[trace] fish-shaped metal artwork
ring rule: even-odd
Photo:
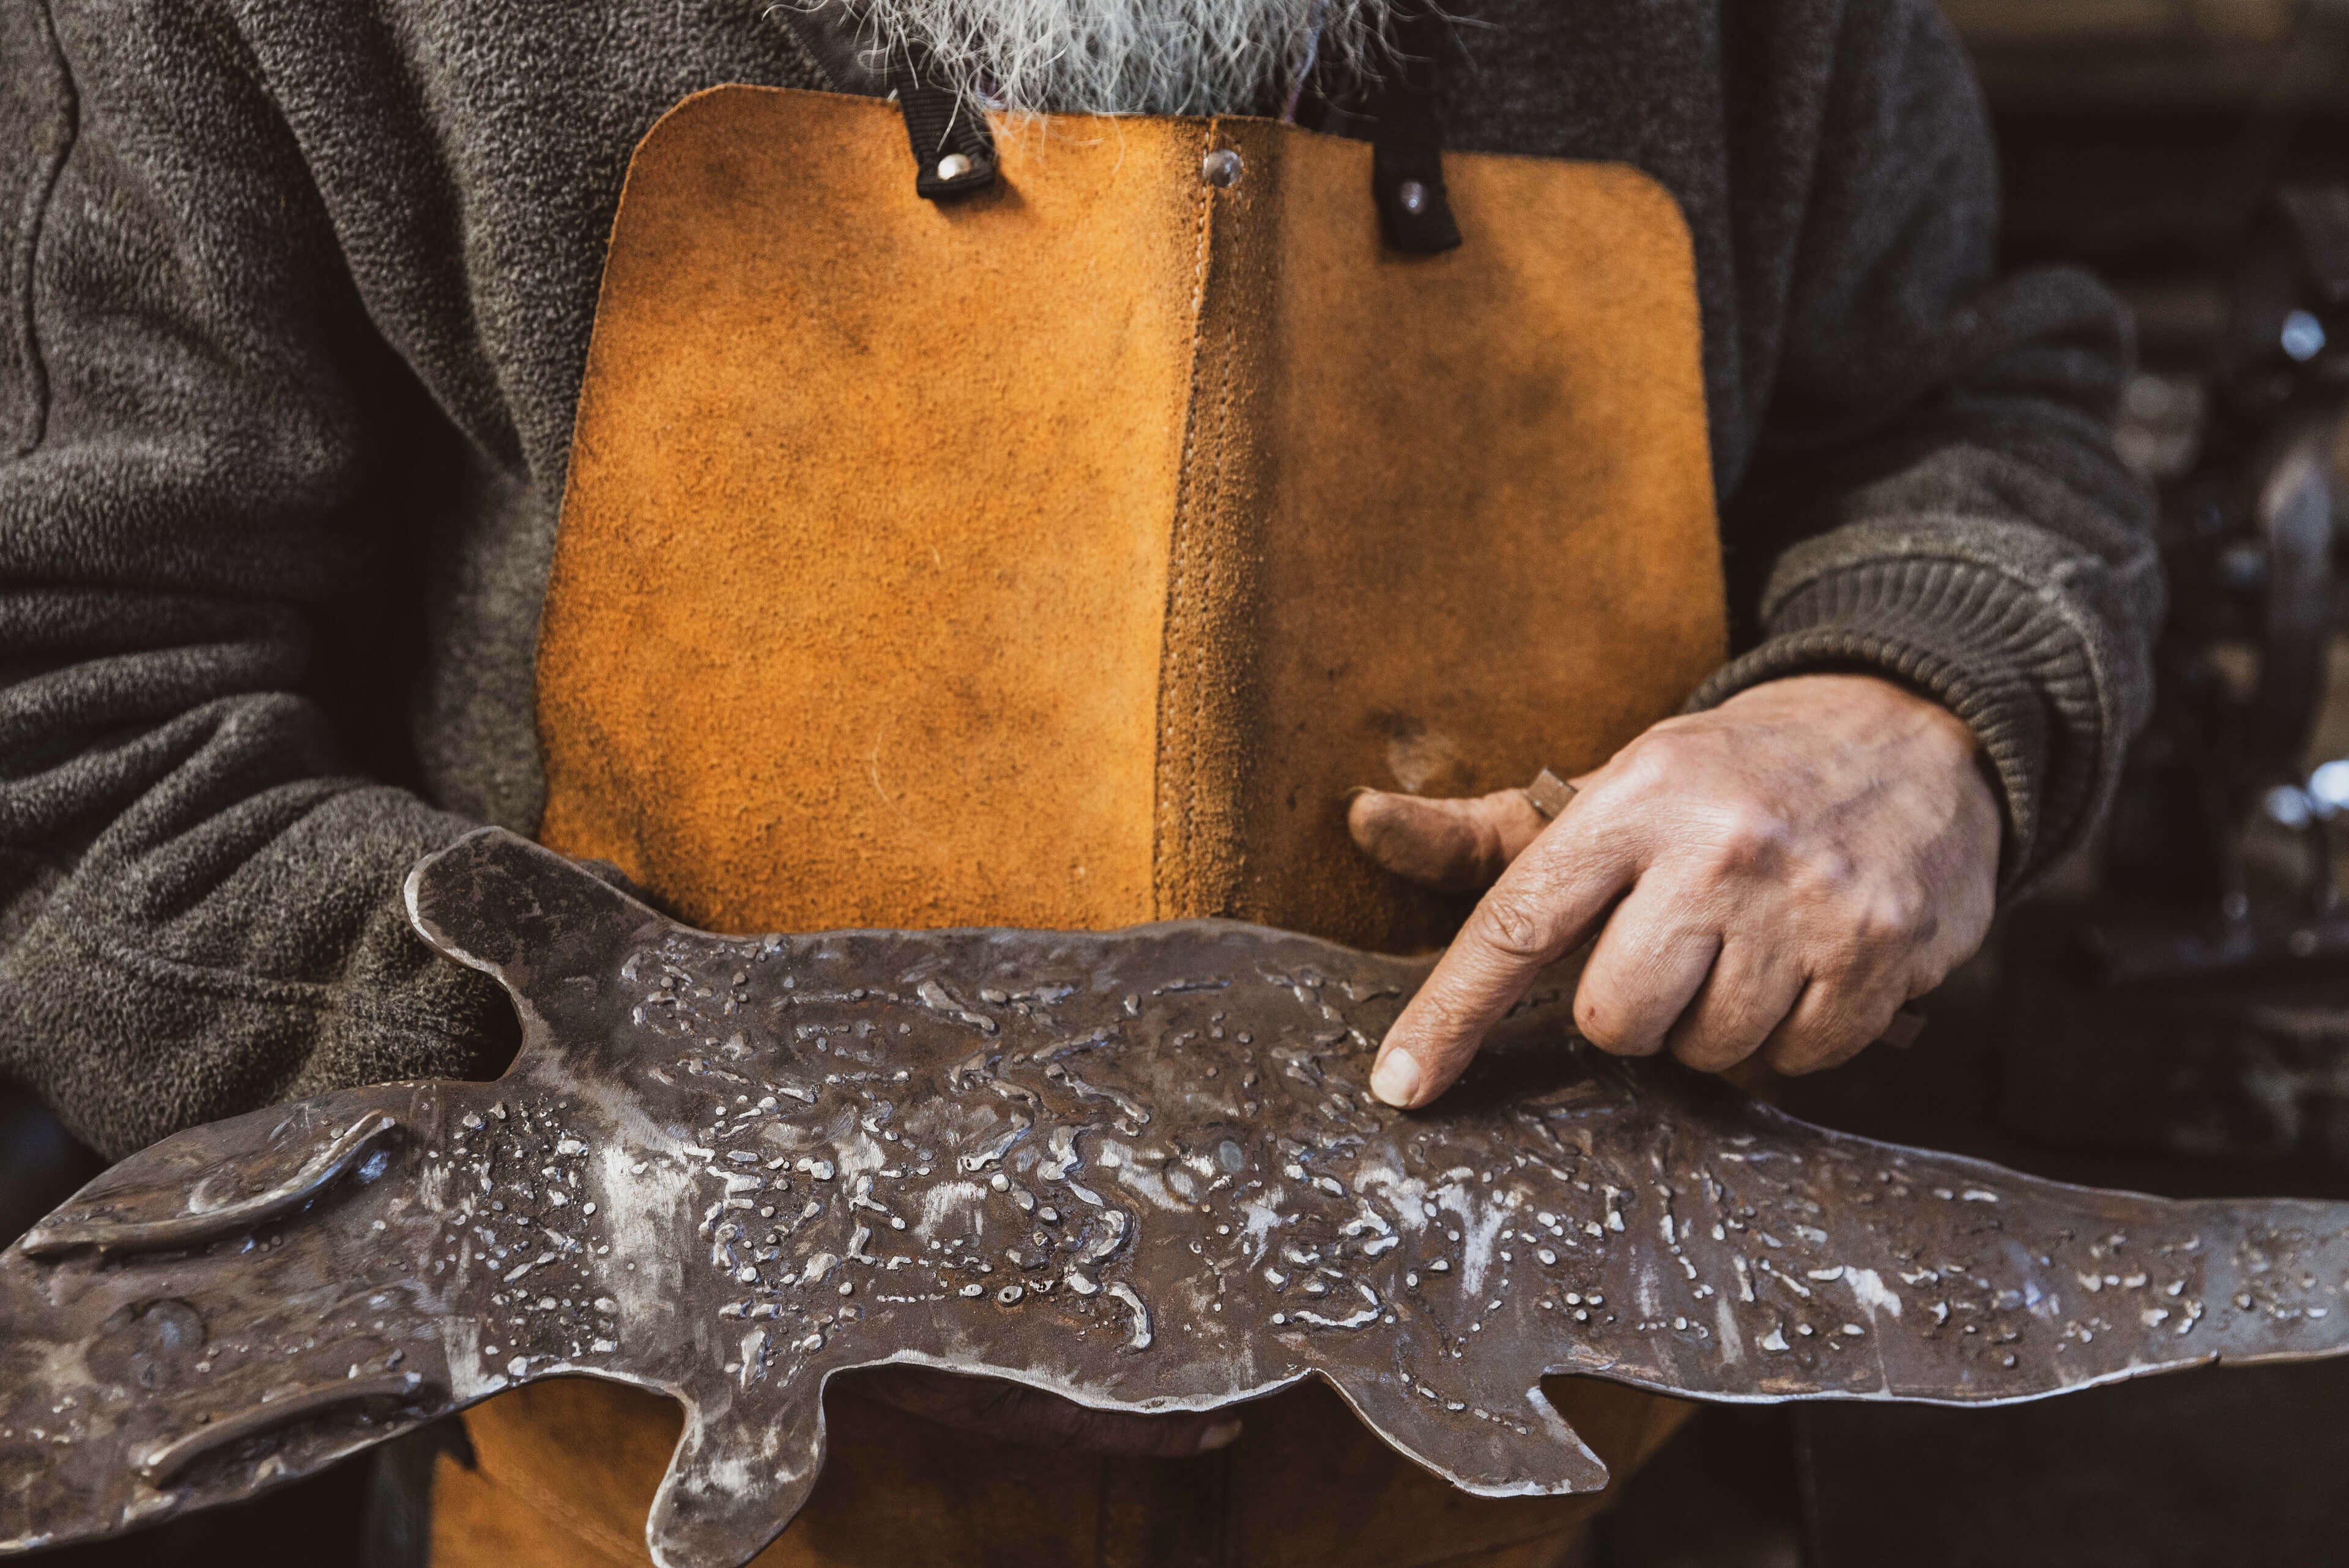
[[[1185,922],[1101,934],[980,930],[728,937],[685,928],[527,841],[492,830],[423,861],[407,886],[414,923],[440,952],[499,978],[524,1020],[522,1055],[499,1082],[392,1084],[336,1093],[190,1130],[116,1166],[0,1257],[0,1552],[96,1536],[248,1494],[520,1383],[577,1374],[666,1392],[685,1406],[686,1428],[647,1526],[653,1557],[672,1568],[732,1568],[789,1524],[823,1462],[824,1381],[841,1369],[899,1361],[1012,1379],[1095,1407],[1145,1411],[1216,1409],[1319,1375],[1394,1447],[1467,1490],[1495,1496],[1596,1490],[1608,1474],[1541,1394],[1545,1375],[1584,1374],[1707,1400],[2013,1401],[2210,1361],[2323,1357],[2349,1346],[2349,1204],[2172,1201],[2076,1188],[1809,1127],[1671,1064],[1616,1061],[1573,1037],[1565,980],[1527,997],[1459,1087],[1426,1112],[1391,1111],[1363,1087],[1373,1046],[1428,966],[1242,924]]]

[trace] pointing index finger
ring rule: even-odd
[[[1578,944],[1631,877],[1630,859],[1620,851],[1599,851],[1588,801],[1578,808],[1572,826],[1555,822],[1494,884],[1387,1035],[1371,1074],[1371,1091],[1387,1103],[1407,1109],[1425,1104],[1449,1087],[1473,1057],[1486,1031],[1516,1002],[1539,971]]]

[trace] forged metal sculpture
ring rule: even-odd
[[[522,1057],[500,1082],[393,1084],[335,1094],[191,1130],[118,1165],[0,1258],[0,1553],[103,1533],[244,1495],[517,1384],[564,1374],[611,1378],[674,1395],[688,1418],[647,1529],[656,1560],[680,1568],[731,1568],[788,1524],[822,1463],[823,1381],[836,1370],[895,1360],[1012,1378],[1101,1408],[1203,1410],[1322,1375],[1393,1445],[1466,1489],[1495,1495],[1595,1490],[1606,1472],[1541,1396],[1544,1374],[1581,1373],[1715,1401],[1846,1398],[1996,1403],[2207,1362],[2334,1355],[2348,1338],[2349,1205],[2178,1202],[2075,1188],[1811,1128],[1670,1065],[1615,1061],[1570,1038],[1568,983],[1539,990],[1513,1014],[1468,1078],[1429,1112],[1392,1112],[1362,1088],[1372,1047],[1427,966],[1237,924],[1191,922],[1098,935],[987,930],[723,938],[683,928],[525,841],[485,830],[422,863],[408,884],[411,917],[435,947],[502,980],[525,1020]]]

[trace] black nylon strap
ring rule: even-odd
[[[916,193],[933,201],[953,200],[993,187],[998,176],[996,150],[984,116],[958,87],[947,81],[926,54],[908,50],[892,53],[888,77],[900,107],[916,166]]]
[[[833,91],[879,98],[887,96],[888,88],[860,40],[857,31],[838,5],[815,5],[812,0],[786,0],[771,9],[813,61]]]
[[[992,187],[998,176],[995,150],[986,120],[922,49],[890,52],[885,77],[873,67],[874,52],[860,47],[854,32],[836,6],[815,6],[789,0],[774,10],[837,91],[894,97],[899,103],[916,167],[916,192],[931,201],[949,200]]]
[[[1442,166],[1442,136],[1434,102],[1440,59],[1452,42],[1443,19],[1428,0],[1407,0],[1399,9],[1392,57],[1367,107],[1373,122],[1372,189],[1387,244],[1407,253],[1433,254],[1458,247],[1463,240],[1448,203]]]

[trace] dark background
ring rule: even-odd
[[[2163,653],[2163,711],[2137,752],[2112,831],[2042,900],[2004,921],[1988,951],[1933,999],[1923,1040],[1790,1088],[1788,1108],[1827,1125],[1984,1156],[2044,1175],[2178,1195],[2252,1193],[2349,1197],[2349,961],[2330,956],[2340,914],[2319,872],[2333,856],[2329,822],[2302,823],[2310,769],[2349,753],[2349,675],[2332,538],[2349,529],[2349,486],[2338,482],[2317,555],[2284,563],[2256,499],[2279,442],[2310,434],[2348,476],[2349,445],[2333,438],[2345,396],[2333,341],[2349,346],[2349,245],[2312,244],[2281,209],[2349,208],[2349,6],[2310,0],[1944,0],[1974,52],[2001,134],[2011,263],[2079,262],[2105,274],[2135,308],[2144,364],[2121,428],[2123,450],[2162,487],[2174,610]],[[1851,1405],[1702,1411],[1630,1490],[1592,1553],[1603,1568],[2106,1568],[2349,1563],[2349,1363],[2198,1372],[1987,1412]],[[2253,962],[2196,975],[2178,961],[2119,985],[2099,970],[2094,933],[2133,932],[2137,955],[2180,952],[2229,929],[2228,892]],[[2306,361],[2276,350],[2293,310],[2332,330]],[[2282,605],[2293,594],[2317,616],[2295,634]],[[2313,960],[2292,955],[2292,932],[2323,939]]]

